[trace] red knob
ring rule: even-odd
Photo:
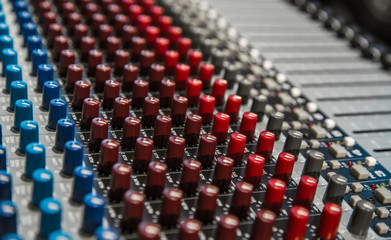
[[[307,224],[309,219],[310,213],[309,215],[309,210],[301,206],[295,206],[291,208],[289,215],[288,221],[287,228],[285,232],[285,239],[287,240],[291,240],[304,239],[307,228]]]
[[[258,154],[264,157],[267,163],[268,162],[271,160],[271,159],[274,146],[275,136],[275,134],[271,132],[267,131],[262,131],[259,136],[257,145],[256,154]]]
[[[99,166],[98,168],[99,172],[104,174],[108,174],[111,172],[112,168],[113,165],[118,162],[119,148],[119,143],[116,141],[112,139],[105,139],[101,142],[100,149]]]
[[[255,154],[253,154],[248,157],[245,173],[245,176],[243,180],[247,182],[252,184],[255,187],[259,187],[262,179],[264,166],[265,164],[265,160],[262,156]]]

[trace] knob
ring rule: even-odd
[[[26,121],[21,122],[20,127],[20,133],[19,146],[19,150],[21,153],[25,153],[26,146],[30,143],[33,142],[39,142],[39,132],[38,134],[39,127],[37,122],[29,120],[24,120]]]
[[[25,176],[30,179],[34,176],[33,175],[34,171],[41,168],[44,169],[46,165],[46,158],[45,147],[44,145],[39,143],[33,142],[34,143],[29,143],[26,147],[26,159]]]
[[[41,168],[34,171],[32,179],[33,179],[33,185],[32,204],[35,206],[39,206],[41,201],[46,198],[48,198],[52,197],[53,189],[53,174],[48,170],[46,170]]]
[[[275,134],[275,140],[279,140],[281,132],[282,126],[284,119],[284,114],[279,112],[275,112],[277,113],[271,113],[269,117],[269,119],[267,123],[266,130]]]
[[[81,203],[83,200],[84,196],[92,192],[94,177],[94,173],[92,169],[88,167],[83,166],[79,166],[74,169],[74,176],[73,189],[71,198],[73,202]]]
[[[255,154],[251,154],[248,158],[246,167],[245,174],[243,181],[247,182],[251,184],[256,188],[260,186],[262,178],[264,166],[265,164],[265,160],[262,156]]]
[[[341,206],[345,193],[348,181],[346,177],[343,176],[338,174],[334,174],[330,179],[325,192],[323,199],[323,203],[332,202]]]
[[[163,197],[160,214],[159,219],[159,223],[163,226],[171,226],[176,225],[180,216],[181,212],[181,201],[183,196],[183,192],[181,190],[174,188],[166,188],[163,192]]]
[[[216,235],[216,240],[235,240],[236,238],[236,231],[239,225],[239,221],[237,217],[233,215],[229,214],[221,216],[218,225]]]
[[[295,199],[294,197],[293,205],[299,205],[311,210],[313,201],[317,188],[318,181],[314,178],[309,176],[302,176],[300,180],[299,185],[297,189]]]
[[[277,215],[278,215],[281,209],[283,202],[286,186],[285,182],[282,181],[278,179],[270,179],[268,183],[264,201],[262,205],[262,209],[268,209],[272,211]]]
[[[198,161],[194,159],[188,159],[183,162],[183,166],[180,183],[180,188],[185,194],[190,195],[191,195],[195,193],[198,187],[200,176],[201,167],[201,163]]]
[[[7,66],[5,75],[6,77],[6,86],[5,91],[9,93],[11,88],[11,83],[14,81],[22,81],[23,79],[22,71],[22,67],[18,65],[12,64]]]
[[[117,163],[113,165],[111,172],[110,192],[109,193],[110,200],[115,201],[121,201],[123,198],[124,193],[130,188],[131,180],[131,167],[123,163]]]
[[[60,202],[57,200],[53,198],[49,197],[50,198],[46,198],[40,202],[39,206],[41,214],[40,228],[39,232],[39,236],[43,238],[47,238],[50,233],[54,231],[59,230],[61,229],[62,207]]]
[[[31,101],[26,99],[20,99],[15,102],[15,103],[14,126],[15,130],[20,130],[20,123],[26,120],[33,120],[33,105]]]
[[[148,166],[147,180],[146,182],[145,191],[145,195],[150,198],[154,199],[155,198],[160,198],[162,194],[166,181],[167,165],[163,163],[159,162],[150,162]]]
[[[234,164],[234,160],[231,158],[224,156],[222,156],[217,159],[213,177],[213,184],[217,186],[220,190],[221,191],[227,191],[229,188],[231,181],[232,177],[232,173]]]
[[[283,152],[279,154],[274,173],[273,178],[275,178],[279,179],[283,181],[288,185],[290,181],[294,166],[295,161],[295,157],[291,154],[286,152]]]
[[[342,213],[342,210],[340,206],[334,203],[326,203],[324,206],[320,219],[319,224],[317,230],[317,236],[322,239],[335,239],[337,235],[339,225]]]
[[[244,182],[238,182],[235,187],[235,191],[233,196],[232,199],[229,212],[234,215],[240,219],[242,219],[246,218],[250,207],[252,194],[253,194],[253,187],[250,183]]]
[[[88,234],[93,234],[97,228],[101,226],[102,224],[104,213],[105,200],[102,196],[98,195],[95,195],[90,193],[85,196],[83,200],[84,206],[83,223],[82,221],[81,231]]]
[[[217,143],[222,143],[226,142],[228,136],[228,132],[230,121],[230,117],[228,114],[224,113],[218,113],[214,115],[214,119],[212,129],[212,133],[216,138]]]
[[[241,133],[246,136],[247,142],[250,142],[254,140],[254,136],[257,123],[258,116],[254,113],[250,112],[245,112],[243,115],[240,127],[240,133]]]
[[[49,107],[49,111],[48,128],[53,129],[51,130],[56,130],[58,120],[67,117],[67,106],[65,101],[61,99],[52,99],[50,102]]]
[[[4,170],[0,170],[0,201],[7,200],[12,200],[12,176]]]
[[[357,235],[361,237],[365,237],[367,234],[372,221],[373,214],[375,209],[373,204],[369,202],[364,200],[359,200],[353,210],[353,212],[348,223],[347,228],[352,234]]]
[[[28,99],[27,88],[27,83],[22,81],[14,81],[11,83],[10,90],[10,104],[9,108],[12,110],[14,110],[15,102],[20,99]]]
[[[65,143],[68,141],[74,140],[75,136],[75,125],[73,121],[69,119],[65,118],[62,118],[57,121],[56,133],[55,140],[55,146],[54,146],[56,150],[63,152],[65,147]]]
[[[301,132],[293,130],[289,130],[288,133],[286,140],[284,144],[283,151],[289,153],[290,153],[295,156],[296,161],[297,160],[300,152],[300,149],[303,138],[303,134]]]
[[[145,198],[144,194],[140,192],[128,190],[124,195],[124,206],[122,212],[121,228],[126,231],[131,231],[135,230],[141,221],[143,216],[143,210]]]
[[[218,187],[212,185],[204,184],[206,185],[202,185],[200,190],[199,195],[197,202],[197,209],[195,214],[195,218],[203,222],[211,222],[214,218],[217,206],[217,200],[219,191]]]
[[[53,69],[52,65],[48,64],[40,64],[37,69],[37,81],[36,88],[38,92],[42,92],[44,83],[47,81],[52,81],[53,79]]]
[[[306,175],[309,176],[310,176],[318,180],[321,173],[324,161],[324,154],[318,151],[312,150],[311,150],[307,152],[306,160],[302,171],[302,176]]]
[[[82,165],[84,157],[84,147],[82,143],[74,140],[70,140],[70,141],[65,142],[63,163],[62,172],[63,173],[69,176],[73,176],[75,168]]]
[[[99,160],[98,171],[103,174],[109,174],[112,170],[112,166],[118,162],[119,152],[119,144],[116,140],[110,139],[104,139],[101,143]]]
[[[300,239],[304,239],[307,228],[307,224],[309,219],[310,213],[309,215],[309,210],[301,206],[296,206],[292,207],[289,214],[287,228],[285,232],[285,239],[288,240]]]
[[[270,162],[270,161],[272,157],[273,148],[274,148],[275,135],[273,132],[267,131],[262,131],[259,136],[256,150],[256,154],[260,155],[264,158],[266,162]]]
[[[42,103],[41,105],[42,109],[47,110],[49,109],[50,101],[53,99],[59,99],[60,95],[60,88],[58,83],[53,81],[46,81],[43,85],[43,92],[42,99]]]
[[[12,202],[8,200],[3,200],[5,201],[0,201],[0,222],[2,226],[0,230],[0,237],[2,238],[7,234],[12,233],[16,233],[17,231],[17,211],[16,206]]]
[[[257,212],[255,221],[254,221],[253,225],[250,239],[253,240],[267,240],[271,239],[273,233],[273,229],[276,219],[276,214],[272,211],[265,209],[261,209],[261,210]]]

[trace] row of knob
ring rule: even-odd
[[[15,111],[15,119],[14,126],[15,130],[20,131],[21,139],[19,148],[21,153],[26,153],[26,167],[24,178],[28,178],[33,179],[33,192],[31,202],[33,206],[39,207],[41,214],[39,236],[44,238],[53,239],[72,239],[69,235],[60,230],[54,231],[61,228],[61,214],[62,208],[60,202],[52,198],[53,193],[53,176],[51,172],[45,169],[45,148],[42,144],[38,143],[38,124],[32,120],[32,102],[28,100],[27,91],[27,84],[22,81],[22,69],[17,63],[17,52],[12,49],[13,45],[13,40],[9,35],[8,26],[2,23],[0,36],[1,60],[3,64],[3,74],[6,78],[6,83],[5,92],[10,94],[11,98],[9,107],[10,111]],[[17,209],[12,201],[12,179],[10,174],[6,172],[7,166],[6,148],[1,145],[0,196],[0,238],[5,239],[22,239],[17,233]],[[12,2],[24,40],[23,46],[28,48],[28,60],[32,60],[33,66],[33,70],[32,74],[36,75],[38,65],[47,61],[47,55],[45,50],[41,49],[42,45],[41,38],[37,34],[36,26],[31,21],[31,15],[28,11],[26,2],[22,1],[14,1]],[[96,212],[93,210],[98,202],[95,195],[85,197],[85,211],[82,229],[89,232],[95,225],[99,225],[99,214],[95,216]],[[48,109],[50,100],[59,97],[59,85],[55,82],[45,82],[47,93],[43,98],[42,109]],[[107,233],[111,232],[114,237],[109,239],[119,239],[119,234],[111,229],[99,228],[96,233],[97,239],[107,239]],[[71,142],[68,148],[75,150],[75,145],[77,149],[79,142]],[[74,161],[75,153],[68,151],[69,156],[64,158]],[[70,124],[65,120],[60,125],[65,127]],[[70,140],[74,138],[74,133],[71,132]],[[4,23],[4,15],[1,11],[2,21]],[[53,76],[47,75],[46,81]],[[57,146],[64,147],[64,142]],[[91,177],[94,171],[90,170]],[[78,191],[73,191],[76,196]],[[58,124],[56,119],[54,125]],[[101,214],[103,218],[103,210]],[[104,201],[102,197],[99,198]]]

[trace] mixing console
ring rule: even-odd
[[[279,71],[226,20],[219,15],[212,5],[224,12],[225,1],[175,0],[9,0],[0,4],[0,59],[2,66],[0,102],[1,133],[0,144],[0,239],[97,239],[104,240],[127,239],[224,239],[370,239],[391,238],[389,212],[391,208],[391,174],[383,165],[301,91],[287,75]]]

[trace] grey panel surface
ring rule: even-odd
[[[321,23],[313,20],[307,15],[294,6],[283,0],[245,0],[240,2],[232,0],[208,0],[212,7],[216,9],[244,38],[248,39],[250,44],[257,48],[264,57],[272,61],[277,69],[286,73],[289,79],[298,87],[302,89],[304,94],[314,101],[350,135],[354,137],[365,149],[377,158],[391,170],[391,161],[387,161],[391,155],[391,141],[391,131],[391,77],[390,73],[380,69],[380,64],[361,58],[360,52],[351,48],[346,40],[337,38],[335,34],[325,29]],[[365,133],[368,129],[371,133]],[[374,151],[381,149],[385,151]]]

